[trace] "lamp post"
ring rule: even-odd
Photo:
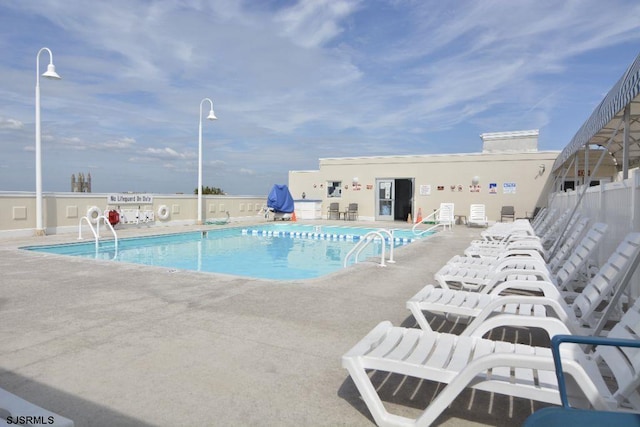
[[[197,190],[198,198],[198,207],[197,224],[199,225],[203,224],[202,215],[202,114],[203,102],[208,101],[210,105],[210,111],[207,117],[208,120],[216,120],[217,118],[214,113],[213,106],[213,102],[208,98],[204,98],[200,103],[199,126],[199,134],[198,157],[199,161],[198,166],[198,186]]]
[[[45,234],[45,230],[43,225],[42,190],[41,139],[40,99],[40,65],[39,60],[40,54],[44,51],[48,51],[50,60],[46,72],[42,74],[43,77],[51,79],[61,79],[61,77],[56,73],[51,50],[43,46],[38,52],[36,59],[36,76],[35,99],[35,149],[36,163],[35,167],[36,171],[36,227],[35,234],[40,236]]]

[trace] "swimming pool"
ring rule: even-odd
[[[64,255],[165,267],[174,270],[187,270],[282,280],[308,279],[322,276],[343,268],[344,258],[362,236],[377,229],[352,227],[317,226],[286,224],[266,224],[258,226],[213,230],[135,238],[119,239],[117,253],[113,240],[101,240],[97,248],[93,241],[58,245],[29,246],[22,249]],[[399,230],[394,231],[394,246],[406,245],[416,239],[410,230]],[[380,241],[374,241],[362,251],[359,260],[377,255],[379,261],[382,245]]]

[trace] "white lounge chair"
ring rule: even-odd
[[[342,366],[347,369],[377,424],[381,426],[430,426],[466,387],[479,390],[554,404],[561,404],[551,349],[484,339],[477,336],[459,336],[410,328],[394,327],[386,321],[379,324],[342,357]],[[591,406],[599,410],[618,410],[622,408],[640,411],[640,395],[637,390],[639,381],[640,352],[598,347],[586,353],[577,345],[568,344],[562,347],[561,352],[565,373],[573,378],[570,394],[574,406],[578,401],[581,406]],[[388,413],[368,373],[372,370],[391,373],[446,384],[416,420]],[[609,333],[608,338],[636,339],[640,332],[640,299]],[[603,364],[608,368],[616,383],[610,389],[600,369]]]
[[[467,222],[468,226],[473,226],[488,227],[488,219],[486,215],[485,208],[485,204],[470,204],[470,211],[469,218]]]
[[[542,255],[544,259],[548,261],[552,272],[557,271],[562,261],[567,257],[566,253],[572,249],[586,228],[589,222],[589,218],[582,218],[570,229],[554,254],[543,247],[539,242],[525,240],[513,242],[507,245],[499,247],[489,247],[483,248],[471,246],[465,249],[464,253],[467,257],[495,259],[506,256],[510,253],[517,253],[521,251],[535,251]]]
[[[496,266],[500,261],[517,256],[531,256],[548,261],[549,268],[553,274],[569,255],[578,241],[588,223],[588,219],[584,218],[576,225],[567,237],[561,247],[559,247],[552,259],[547,260],[547,256],[551,255],[540,246],[533,246],[520,242],[514,242],[503,249],[499,249],[495,248],[491,249],[480,250],[473,248],[468,248],[464,251],[466,256],[455,255],[446,264],[462,266],[466,265],[487,266]]]
[[[640,233],[629,233],[598,272],[570,303],[565,302],[565,294],[552,283],[544,282],[505,282],[497,287],[490,294],[480,294],[476,292],[458,291],[427,286],[407,302],[407,306],[422,329],[432,330],[423,312],[440,313],[473,318],[472,322],[464,330],[463,335],[480,334],[479,330],[488,331],[499,326],[525,326],[545,329],[550,336],[561,333],[588,334],[595,328],[601,313],[601,305],[613,292],[615,288],[623,285],[621,281],[629,269],[636,264],[640,254]],[[501,294],[512,287],[540,291],[545,296],[505,295]]]
[[[23,399],[3,389],[0,389],[0,426],[9,425],[36,425],[19,420],[25,417],[32,417],[43,421],[39,424],[45,424],[49,426],[62,427],[73,427],[75,423],[71,420],[42,408]],[[11,421],[8,420],[11,416]]]
[[[435,274],[435,278],[440,286],[444,288],[449,288],[453,285],[469,290],[474,290],[485,293],[490,292],[493,287],[506,280],[542,280],[551,282],[560,287],[567,287],[589,260],[595,248],[600,241],[607,228],[607,224],[599,223],[593,226],[581,241],[579,246],[556,274],[552,274],[544,260],[531,257],[518,257],[508,258],[488,267],[445,265]],[[573,290],[573,286],[568,289]]]

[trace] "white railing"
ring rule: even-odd
[[[422,235],[439,227],[443,227],[445,231],[447,227],[451,230],[455,220],[454,211],[454,205],[450,203],[443,203],[439,209],[433,210],[435,211],[422,220],[415,223],[412,228],[413,235]],[[425,230],[417,231],[418,225],[432,223],[432,226]]]
[[[100,236],[100,222],[102,221],[111,231],[114,237],[114,243],[115,251],[114,258],[117,257],[118,251],[118,238],[117,234],[115,230],[108,220],[104,215],[101,215],[96,218],[96,227],[93,226],[89,217],[85,216],[80,219],[78,229],[78,240],[83,240],[82,235],[82,227],[83,219],[87,223],[94,237],[96,249],[96,255],[98,252]]]
[[[548,199],[549,209],[555,208],[559,212],[574,209],[579,201],[576,212],[590,219],[591,223],[603,222],[608,225],[607,232],[602,241],[597,256],[597,262],[600,266],[605,262],[613,251],[628,233],[634,231],[640,231],[640,170],[635,170],[627,180],[603,184],[585,189],[584,186],[580,186],[574,191],[552,193]],[[640,273],[636,272],[634,280],[630,286],[630,291],[633,297],[640,296]]]
[[[390,254],[387,262],[392,263],[396,263],[393,257],[394,247],[393,231],[382,229],[379,230],[368,232],[358,242],[347,254],[344,260],[343,266],[346,267],[351,256],[355,254],[354,264],[358,262],[358,257],[364,248],[376,240],[377,236],[380,240],[382,245],[381,250],[381,254],[380,267],[386,267],[385,261],[386,255],[385,249],[386,247],[386,241],[383,235],[385,233],[388,237],[390,248]]]

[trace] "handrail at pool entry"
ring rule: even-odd
[[[349,259],[355,252],[355,263],[358,263],[358,256],[365,247],[375,240],[375,237],[379,237],[382,244],[380,267],[385,267],[385,256],[386,240],[382,233],[389,235],[390,255],[388,262],[395,263],[393,259],[393,250],[394,246],[393,241],[393,233],[390,231],[385,229],[381,229],[376,231],[372,231],[364,235],[346,255],[344,261],[343,266],[346,267]]]
[[[100,221],[102,220],[105,224],[111,231],[114,237],[115,252],[114,259],[117,257],[118,249],[118,238],[117,234],[115,230],[105,215],[101,215],[96,218],[96,227],[94,228],[88,216],[82,217],[79,222],[79,233],[78,240],[83,240],[82,235],[82,221],[85,219],[90,228],[95,240],[96,252],[97,252],[99,247],[100,233]]]
[[[82,221],[85,220],[90,228],[91,231],[95,238],[97,243],[97,241],[98,237],[94,228],[90,221],[89,217],[88,216],[84,216],[83,218],[82,216],[79,222],[78,231],[79,231],[78,240],[83,240],[82,235]]]

